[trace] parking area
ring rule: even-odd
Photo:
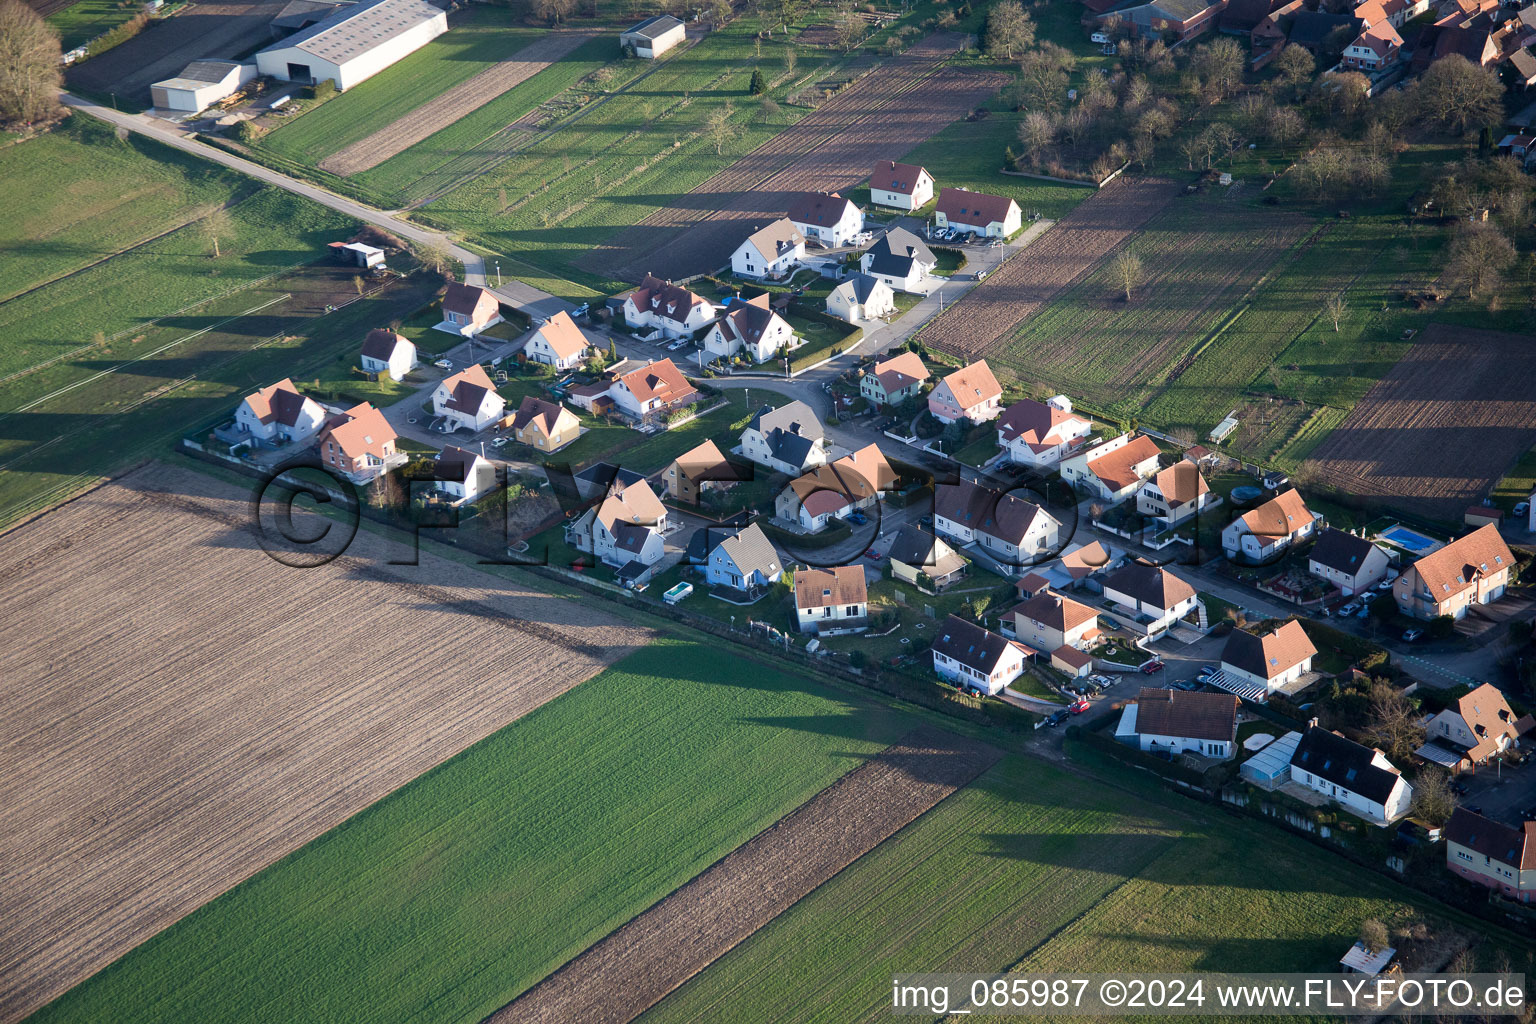
[[[1466,789],[1466,794],[1458,797],[1459,804],[1493,819],[1517,828],[1526,820],[1536,819],[1536,758],[1522,766],[1490,765],[1478,769],[1476,774],[1464,773],[1456,778],[1456,783]]]

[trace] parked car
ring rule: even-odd
[[[436,367],[445,370],[453,370],[453,363],[446,358],[437,360],[432,364]]]
[[[505,436],[497,436],[492,442],[492,447],[498,449],[507,445],[510,439]]]
[[[1106,675],[1100,674],[1095,674],[1088,677],[1089,680],[1104,688],[1108,688],[1115,685],[1116,680]]]
[[[1203,682],[1203,681],[1218,674],[1220,670],[1218,665],[1212,664],[1207,664],[1202,666],[1195,678]]]
[[[1414,642],[1418,640],[1424,635],[1424,630],[1417,628],[1412,628],[1405,631],[1402,635],[1403,642]]]
[[[1376,590],[1381,592],[1390,591],[1394,585],[1394,580],[1390,578],[1385,578],[1376,585]]]
[[[864,557],[873,561],[878,561],[883,558],[883,554],[874,548],[869,548],[864,553]]]
[[[1140,671],[1144,674],[1150,675],[1163,670],[1165,668],[1165,664],[1159,660],[1154,659],[1140,666]]]
[[[1047,724],[1053,727],[1059,725],[1069,717],[1069,712],[1064,710],[1055,712],[1046,719]]]
[[[862,511],[855,511],[848,516],[849,521],[857,525],[864,525],[869,521]]]
[[[1530,510],[1530,506],[1529,502],[1523,501],[1516,504],[1512,510],[1512,514],[1516,517],[1524,517],[1528,515]]]
[[[1076,715],[1087,712],[1091,706],[1089,702],[1085,699],[1078,699],[1068,706],[1068,710],[1071,714]]]
[[[932,515],[925,515],[919,518],[919,525],[926,528],[931,528],[934,523],[934,519]]]
[[[1353,615],[1359,610],[1360,606],[1359,601],[1351,601],[1337,609],[1337,614],[1342,617],[1347,617]]]
[[[583,303],[575,308],[570,315],[574,318],[578,318],[586,315],[590,310],[590,305],[587,303]]]
[[[688,339],[685,338],[681,338],[666,347],[670,351],[676,351],[681,348],[690,343]]]

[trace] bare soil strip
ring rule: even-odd
[[[1466,506],[1479,502],[1521,454],[1536,443],[1536,351],[1529,336],[1437,323],[1425,329],[1410,349],[1318,446],[1305,466],[1323,482],[1431,519],[1459,521]]]
[[[1020,253],[1007,261],[922,330],[922,341],[950,353],[971,357],[982,356],[1013,332],[1018,325],[1088,273],[1112,250],[1151,219],[1178,193],[1178,184],[1160,179],[1127,180],[1123,176],[1080,204]]]
[[[847,775],[648,910],[609,935],[488,1019],[485,1024],[566,1024],[626,1024],[838,872],[986,770],[1000,755],[995,749],[936,730],[921,729]]]
[[[648,271],[673,279],[718,269],[751,230],[783,215],[792,196],[805,190],[839,191],[853,188],[866,179],[876,160],[898,158],[996,92],[1007,80],[999,72],[943,67],[961,43],[958,35],[944,33],[932,35],[898,57],[888,60],[771,140],[634,227],[622,231],[578,262],[587,269],[635,281]]]
[[[593,32],[551,32],[503,61],[443,93],[382,129],[342,149],[321,161],[319,168],[345,177],[371,169],[467,115],[533,76],[595,36]]]
[[[0,538],[0,619],[9,627],[5,669],[0,678],[0,924],[0,1022],[20,1019],[183,916],[431,768],[589,677],[648,640],[649,634],[587,607],[535,593],[423,552],[418,567],[387,565],[409,551],[364,529],[341,559],[313,570],[284,567],[260,551],[249,526],[248,493],[191,471],[155,465],[98,489]]]

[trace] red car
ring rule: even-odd
[[[1081,714],[1089,710],[1090,706],[1089,701],[1080,699],[1070,704],[1068,709],[1073,715]]]
[[[1140,671],[1145,674],[1153,674],[1164,669],[1165,664],[1158,660],[1154,660],[1141,666]]]
[[[881,552],[873,548],[865,550],[864,555],[865,557],[871,560],[877,561],[881,560],[883,556]]]

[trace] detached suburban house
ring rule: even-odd
[[[1136,701],[1127,704],[1116,728],[1115,738],[1142,751],[1164,753],[1174,756],[1190,753],[1219,760],[1230,759],[1237,751],[1236,739],[1240,701],[1230,694],[1161,689],[1143,687]]]
[[[1211,682],[1220,688],[1255,701],[1264,701],[1271,694],[1300,679],[1310,671],[1317,650],[1299,622],[1292,620],[1263,636],[1235,628],[1226,640],[1221,659],[1221,673]]]
[[[1536,899],[1536,821],[1526,821],[1519,830],[1484,817],[1463,807],[1457,807],[1443,830],[1448,868],[1460,877],[1494,890],[1504,897],[1526,903]]]
[[[464,370],[440,382],[433,394],[433,407],[435,415],[444,419],[446,432],[462,429],[475,433],[482,430],[503,417],[505,403],[481,365],[473,364]]]
[[[299,393],[291,380],[285,379],[246,396],[236,409],[234,421],[236,431],[258,441],[273,445],[307,441],[321,429],[326,417],[325,409],[317,402]]]
[[[1320,533],[1309,555],[1308,569],[1311,575],[1335,585],[1343,596],[1353,596],[1371,589],[1386,576],[1389,566],[1389,558],[1384,550],[1364,538],[1333,528],[1327,528]]]
[[[935,180],[924,167],[885,160],[876,164],[869,178],[869,185],[872,203],[879,206],[910,211],[920,209],[933,199]]]
[[[571,369],[582,362],[590,346],[588,340],[566,311],[560,310],[547,320],[526,342],[523,352],[529,361],[551,366],[559,370]]]
[[[1197,464],[1184,460],[1160,470],[1143,482],[1137,493],[1137,512],[1173,526],[1194,516],[1202,509],[1213,503],[1214,498]]]
[[[395,450],[397,436],[381,411],[365,401],[329,421],[318,439],[318,450],[323,463],[337,470],[354,483],[367,483],[407,460]]]
[[[836,193],[809,192],[800,194],[792,200],[787,211],[787,218],[808,242],[814,242],[826,248],[837,248],[849,245],[864,228],[864,215],[855,204]]]
[[[1060,465],[1060,474],[1064,480],[1089,496],[1115,502],[1132,496],[1144,481],[1154,476],[1158,469],[1161,451],[1153,440],[1145,435],[1122,435],[1064,459]]]
[[[750,593],[778,582],[783,574],[777,552],[759,526],[754,523],[740,531],[719,541],[708,553],[704,571],[706,580],[710,585]]]
[[[729,488],[739,481],[738,471],[727,460],[713,441],[707,440],[674,460],[665,472],[663,480],[665,493],[674,500],[696,505],[703,494],[709,491]]]
[[[1013,628],[1016,638],[1037,650],[1053,651],[1062,647],[1079,648],[1088,640],[1098,635],[1097,612],[1094,608],[1048,590],[1038,592],[1012,609]]]
[[[931,376],[920,356],[916,352],[906,351],[890,358],[876,361],[871,369],[863,373],[860,379],[860,394],[873,404],[884,405],[896,405],[920,393],[922,384]]]
[[[871,444],[831,464],[817,467],[792,481],[775,499],[775,513],[779,518],[796,523],[810,533],[820,532],[835,519],[846,518],[854,512],[872,505],[897,482],[895,472],[877,445]]]
[[[912,585],[923,591],[937,593],[966,576],[969,562],[939,537],[915,525],[908,524],[901,527],[890,544],[888,555],[890,559],[892,577]]]
[[[937,259],[931,250],[918,236],[903,228],[895,227],[890,229],[860,257],[860,271],[882,281],[894,290],[917,294],[926,294],[927,284],[937,265]]]
[[[1011,493],[1001,493],[985,486],[963,480],[955,485],[941,484],[936,487],[934,502],[934,525],[937,532],[962,544],[975,543],[1007,568],[1021,568],[1052,552],[1060,539],[1060,522],[1038,506]]]
[[[799,347],[802,342],[784,318],[770,308],[770,296],[766,292],[752,299],[734,302],[725,314],[716,321],[703,338],[702,347],[713,357],[728,359],[742,353],[754,362],[761,363],[781,353]]]
[[[718,309],[708,301],[685,287],[668,283],[647,273],[639,286],[626,296],[622,308],[625,323],[632,328],[659,329],[664,336],[675,338],[691,335],[714,319]]]
[[[802,633],[825,635],[864,631],[868,624],[867,590],[863,567],[856,565],[844,565],[825,570],[808,568],[797,570],[794,575],[795,603],[798,629]]]
[[[565,526],[566,541],[580,551],[592,553],[604,563],[619,569],[625,569],[633,562],[639,562],[638,573],[632,569],[625,577],[633,583],[644,583],[650,573],[643,571],[660,561],[664,555],[664,536],[667,526],[667,511],[647,483],[642,480],[620,487],[615,485],[600,503]]]
[[[1039,468],[1054,466],[1092,432],[1092,420],[1073,413],[1070,400],[1059,394],[1044,404],[1028,399],[1015,402],[1004,410],[997,422],[999,446],[1007,450],[1009,461],[1015,464]]]
[[[487,289],[450,282],[442,301],[443,320],[434,329],[466,337],[474,336],[503,321],[499,301],[493,293]]]
[[[1035,653],[1021,644],[954,615],[950,615],[942,625],[932,647],[934,669],[939,676],[961,686],[979,690],[994,696],[1023,672],[1025,659]]]
[[[577,439],[581,433],[580,422],[577,416],[561,404],[548,402],[530,395],[524,397],[512,419],[511,425],[516,440],[541,452],[553,452]]]
[[[1517,719],[1500,690],[1485,682],[1464,695],[1429,721],[1426,727],[1426,742],[1415,751],[1417,756],[1456,772],[1485,764],[1501,752],[1519,747],[1520,730]]]
[[[433,477],[439,488],[454,499],[454,504],[469,504],[496,487],[496,472],[494,464],[478,454],[456,446],[447,446],[438,454],[433,467]]]
[[[1165,568],[1138,562],[1132,562],[1102,577],[1103,596],[1117,606],[1121,615],[1132,620],[1150,636],[1164,631],[1193,611],[1197,603],[1196,592],[1189,584]]]
[[[957,188],[946,187],[941,190],[935,213],[936,227],[992,237],[1005,238],[1017,232],[1023,223],[1018,203],[1009,198]]]
[[[1333,732],[1313,725],[1302,737],[1290,762],[1292,780],[1335,801],[1349,811],[1378,825],[1389,823],[1409,812],[1413,789],[1380,750],[1361,745]]]
[[[890,286],[883,279],[867,274],[859,273],[845,279],[830,292],[826,301],[826,313],[852,323],[877,319],[893,314],[895,310],[894,295]]]
[[[646,19],[620,34],[621,48],[634,51],[635,56],[646,59],[653,59],[686,40],[686,28],[683,22],[669,15],[659,15]]]
[[[1223,529],[1222,545],[1227,557],[1236,561],[1261,562],[1273,559],[1294,543],[1312,535],[1317,528],[1317,521],[1295,488],[1290,488],[1261,505],[1236,518]]]
[[[780,218],[750,235],[733,253],[731,261],[732,271],[738,275],[758,279],[779,278],[797,265],[804,257],[805,237],[788,218]]]
[[[609,395],[619,410],[634,420],[642,420],[651,415],[684,405],[695,400],[699,393],[670,359],[662,359],[618,376],[611,385]]]
[[[976,424],[989,421],[1000,415],[1002,388],[983,358],[945,376],[928,395],[929,412],[939,421],[948,424],[964,419]]]
[[[1510,570],[1516,562],[1495,525],[1486,525],[1432,553],[1418,559],[1393,582],[1393,594],[1399,610],[1411,618],[1429,620],[1445,614],[1460,619],[1472,605],[1491,604],[1502,596],[1508,584]]]
[[[810,407],[804,401],[793,401],[777,408],[764,405],[751,419],[741,435],[741,450],[743,455],[753,462],[780,472],[798,475],[827,461],[825,430]]]
[[[360,368],[367,373],[385,375],[396,381],[402,381],[410,371],[417,366],[417,352],[415,346],[401,335],[387,329],[373,329],[366,336],[360,354]]]

